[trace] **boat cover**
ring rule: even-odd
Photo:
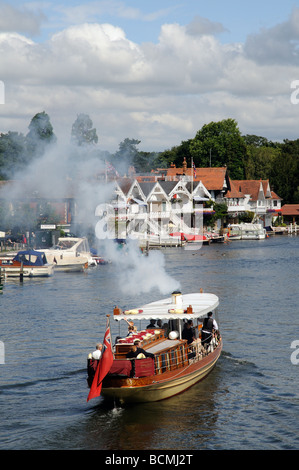
[[[132,368],[132,364],[131,360],[121,359],[119,360],[114,360],[112,365],[108,373],[108,375],[123,375],[129,377],[131,373]]]
[[[213,311],[219,304],[219,300],[216,295],[208,293],[192,293],[183,295],[182,296],[183,301],[181,309],[185,312],[180,313],[172,312],[170,310],[175,310],[176,306],[173,304],[172,297],[165,298],[165,299],[153,302],[121,314],[114,314],[114,320],[119,321],[126,319],[129,320],[159,319],[167,321],[170,319],[189,319],[204,318],[208,312]],[[192,313],[187,313],[187,308],[191,305],[192,307]],[[134,314],[134,310],[140,312]]]
[[[17,261],[27,266],[42,266],[48,263],[45,254],[41,252],[33,250],[22,250],[24,251],[19,251],[15,257],[14,256],[14,261]]]
[[[154,359],[150,358],[140,359],[135,359],[135,377],[144,377],[154,375],[155,371]]]

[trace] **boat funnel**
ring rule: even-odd
[[[174,304],[178,309],[182,308],[183,302],[183,297],[180,291],[174,291],[172,294],[172,304]]]

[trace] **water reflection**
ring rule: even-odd
[[[156,449],[196,449],[207,447],[214,434],[218,416],[217,409],[214,397],[219,391],[220,384],[216,366],[213,372],[203,381],[197,384],[184,393],[160,402],[129,405],[123,407],[109,406],[103,401],[92,409],[87,421],[84,442],[88,449],[124,450],[135,449],[141,450]]]

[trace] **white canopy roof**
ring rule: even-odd
[[[119,321],[124,320],[124,316],[128,320],[140,320],[161,319],[162,321],[172,319],[191,319],[202,318],[206,316],[208,312],[213,311],[219,304],[219,300],[216,295],[208,293],[192,293],[188,294],[182,295],[182,305],[179,309],[186,311],[188,306],[192,305],[192,313],[177,313],[169,311],[178,308],[173,302],[172,296],[165,299],[153,302],[140,307],[136,307],[133,311],[125,311],[121,314],[113,316],[114,320]],[[138,313],[133,313],[135,309]]]

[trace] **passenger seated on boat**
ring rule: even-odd
[[[128,326],[129,333],[130,331],[137,332],[137,328],[138,327],[134,326],[134,322],[132,321],[128,321],[125,317],[124,320],[127,322]],[[132,329],[133,327],[133,331]]]
[[[127,336],[130,336],[134,334],[135,333],[134,326],[129,326],[128,328],[128,332]]]
[[[142,348],[140,346],[140,340],[136,339],[134,342],[133,346],[132,346],[130,351],[127,353],[126,357],[130,359],[134,359],[138,358],[139,355],[143,355],[145,358],[148,357],[152,358],[153,359],[155,358],[154,354],[148,352]]]
[[[182,338],[187,340],[188,344],[189,344],[193,343],[196,339],[192,320],[188,320],[185,324],[182,333]]]
[[[150,324],[145,328],[148,329],[153,329],[157,328],[155,326],[156,320],[151,319],[150,322]]]
[[[207,317],[203,320],[203,325],[201,335],[202,335],[201,340],[201,341],[205,348],[207,348],[211,341],[215,331],[218,331],[218,325],[216,321],[212,318],[213,312],[209,312]]]

